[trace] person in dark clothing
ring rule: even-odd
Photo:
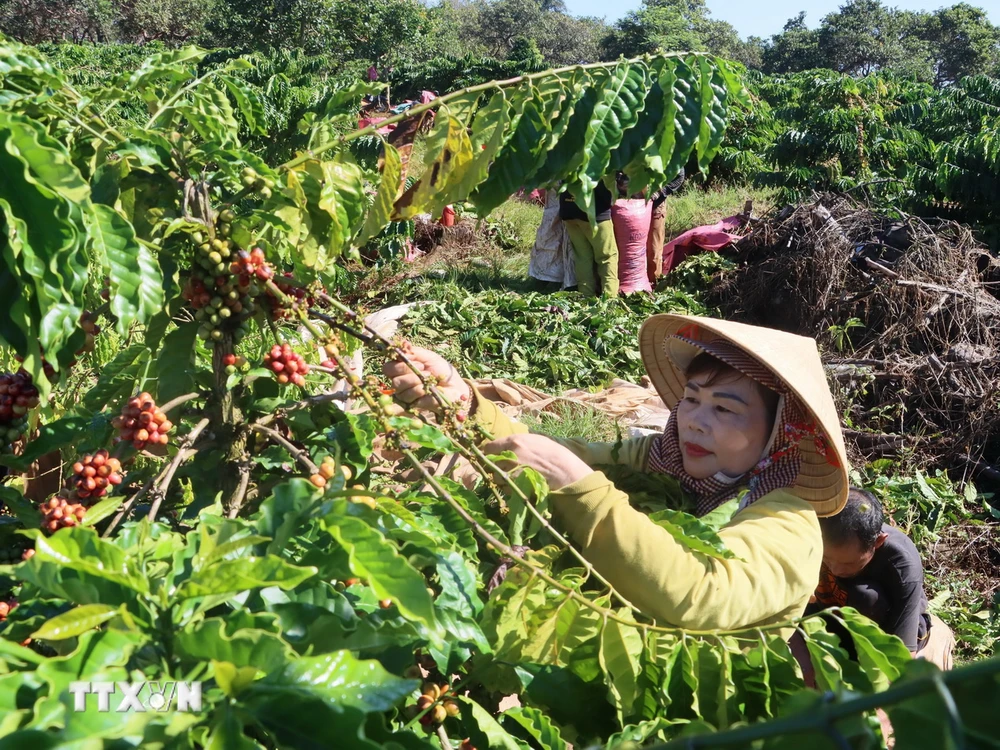
[[[586,213],[575,203],[573,197],[566,190],[560,194],[560,216],[566,227],[572,243],[578,291],[588,296],[597,296],[597,283],[600,282],[601,293],[606,296],[617,296],[619,290],[618,267],[618,250],[611,221],[611,208],[613,201],[611,191],[600,182],[594,191],[596,227],[592,228]]]
[[[924,656],[944,669],[950,667],[953,636],[945,624],[928,613],[920,556],[912,541],[902,531],[886,524],[881,504],[872,493],[851,487],[846,507],[837,515],[819,519],[824,541],[824,552],[821,579],[807,614],[833,606],[848,606],[854,608],[877,623],[887,633],[897,635],[914,656]],[[926,649],[933,641],[934,649]]]

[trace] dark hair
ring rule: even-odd
[[[711,386],[720,381],[724,382],[746,376],[742,372],[714,356],[706,352],[696,356],[688,366],[684,375],[688,379],[701,375],[707,375],[704,385]],[[772,431],[777,415],[777,407],[779,399],[779,394],[750,377],[752,383],[761,396],[769,416],[768,435]]]
[[[859,543],[866,552],[874,548],[884,522],[884,512],[880,502],[871,492],[855,487],[850,487],[846,506],[837,515],[819,519],[825,543],[835,545],[848,544],[855,541]]]

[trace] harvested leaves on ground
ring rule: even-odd
[[[525,295],[488,291],[475,295],[456,289],[446,297],[415,308],[403,322],[403,331],[416,342],[434,349],[458,365],[466,377],[506,378],[542,389],[599,388],[616,377],[639,382],[644,372],[637,344],[639,326],[651,315],[670,312],[703,315],[709,312],[693,295],[672,288],[652,295],[636,294],[616,299],[586,299],[575,293],[530,293]]]

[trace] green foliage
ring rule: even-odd
[[[456,288],[449,295],[416,308],[405,322],[408,336],[458,361],[467,377],[504,377],[545,390],[558,391],[573,387],[587,389],[598,387],[618,376],[638,382],[644,370],[634,345],[635,333],[641,321],[652,314],[667,312],[704,313],[703,307],[691,295],[669,289],[652,296],[634,295],[626,299],[582,300],[570,293],[512,295],[501,292],[488,292],[475,296]],[[406,292],[423,299],[420,288]]]
[[[501,490],[477,449],[485,437],[452,409],[440,422],[398,415],[379,381],[349,376],[368,411],[344,410],[315,392],[333,373],[348,376],[344,360],[366,340],[371,350],[400,354],[358,330],[357,314],[325,292],[364,244],[416,213],[467,200],[485,216],[516,189],[567,183],[586,206],[594,188],[616,166],[655,188],[691,159],[706,167],[720,150],[731,102],[743,94],[733,69],[717,59],[689,54],[530,74],[507,84],[492,82],[415,109],[415,115],[435,114],[418,150],[398,136],[393,146],[352,129],[360,86],[331,87],[297,116],[307,146],[280,165],[258,140],[282,120],[268,113],[269,83],[308,65],[294,55],[254,79],[254,62],[192,48],[159,52],[108,84],[68,86],[63,73],[31,48],[0,44],[0,286],[12,304],[0,314],[0,333],[7,348],[25,355],[25,369],[74,412],[57,415],[49,405],[31,417],[41,426],[35,440],[2,462],[20,471],[35,459],[76,459],[76,453],[108,444],[114,412],[151,414],[126,396],[149,389],[177,427],[167,449],[137,454],[138,429],[115,450],[127,466],[127,481],[90,507],[82,524],[31,526],[29,502],[9,486],[3,492],[35,554],[0,569],[0,583],[19,605],[0,622],[0,720],[2,743],[35,747],[88,743],[90,747],[430,748],[437,745],[412,731],[419,721],[456,743],[467,736],[484,747],[561,746],[672,738],[684,733],[758,723],[820,699],[805,692],[797,664],[786,645],[787,630],[800,624],[823,690],[873,693],[902,675],[909,657],[901,643],[859,615],[843,609],[837,616],[854,639],[861,661],[853,664],[835,637],[814,618],[745,631],[697,633],[653,622],[622,599],[548,521],[548,488],[543,478],[527,468]],[[458,335],[470,368],[548,385],[593,385],[613,375],[639,373],[633,342],[638,320],[660,310],[703,311],[691,293],[669,289],[654,296],[581,303],[567,296],[453,297],[419,312],[424,336]],[[71,711],[71,682],[201,680],[202,708],[187,713]],[[226,273],[249,275],[247,250],[260,247],[268,264],[253,269],[256,296],[265,298],[239,322],[221,323],[198,339],[208,307],[221,312],[226,302],[195,305],[195,280],[226,288]],[[84,337],[80,312],[97,302],[98,277],[107,274],[109,302],[97,313],[122,346],[100,354],[101,373],[67,387]],[[730,554],[716,532],[722,516],[697,520],[658,494],[654,518],[695,555],[725,559]],[[237,351],[254,364],[297,361],[270,352],[282,343],[315,362],[318,343],[335,364],[309,372],[301,387],[268,377],[268,370],[233,364]],[[414,712],[419,667],[440,682],[457,674],[458,711]],[[480,478],[468,486],[429,471],[424,462],[455,454],[471,462]],[[418,474],[408,485],[387,481],[376,466],[394,452]],[[494,715],[498,698],[520,692],[524,704]],[[681,277],[689,285],[712,269],[700,260]],[[508,568],[506,580],[488,595],[498,564]],[[237,270],[210,257],[226,249]],[[50,380],[40,354],[59,370]]]

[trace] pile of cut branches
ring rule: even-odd
[[[901,457],[918,466],[934,466],[978,474],[991,481],[1000,481],[1000,474],[994,468],[1000,456],[1000,301],[996,295],[1000,263],[981,246],[968,228],[955,222],[902,215],[893,219],[841,196],[821,195],[813,203],[781,209],[758,223],[736,246],[736,267],[717,275],[708,302],[719,306],[725,317],[817,337],[844,420],[849,447],[855,459]]]

